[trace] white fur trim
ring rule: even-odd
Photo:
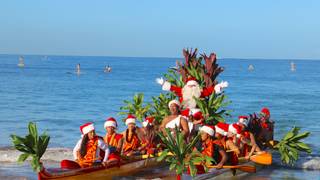
[[[171,83],[167,81],[165,81],[162,86],[162,90],[167,91],[169,91],[171,87]]]
[[[216,133],[218,133],[224,136],[227,136],[227,132],[217,126],[215,126]]]
[[[229,127],[228,131],[236,135],[237,133],[237,129],[232,126],[234,125],[230,124]]]
[[[117,126],[116,122],[112,121],[107,121],[104,123],[104,127],[106,130],[106,128],[111,126],[112,127],[117,128]]]
[[[83,136],[84,135],[88,133],[93,130],[94,130],[94,125],[92,124],[90,124],[86,126],[82,129]]]
[[[195,86],[199,85],[197,81],[191,80],[189,81],[188,81],[186,85],[189,86]]]
[[[128,127],[128,124],[133,123],[135,124],[135,119],[133,118],[129,118],[127,119],[126,119],[125,123]]]
[[[237,134],[236,137],[236,138],[240,138],[241,136],[241,134]]]
[[[211,128],[206,126],[202,126],[200,129],[200,131],[204,131],[205,132],[211,136],[215,135],[214,134],[214,130]]]
[[[169,109],[171,105],[171,104],[175,104],[179,106],[180,108],[181,105],[179,101],[174,99],[175,100],[171,100],[168,104]]]
[[[149,123],[150,122],[144,121],[142,123],[143,128],[144,127],[146,127]]]
[[[239,123],[245,125],[247,128],[248,124],[248,120],[244,118],[240,118],[239,121]]]
[[[193,115],[199,112],[201,112],[200,109],[196,108],[191,108],[190,111],[189,115]]]

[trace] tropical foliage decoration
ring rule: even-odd
[[[120,107],[121,112],[117,113],[120,115],[126,115],[130,114],[135,115],[138,120],[142,121],[144,117],[146,117],[151,107],[151,104],[149,103],[144,103],[144,95],[143,93],[134,94],[133,101],[131,102],[127,100],[122,101],[126,104],[124,106]]]
[[[29,122],[28,128],[29,132],[29,134],[24,137],[21,137],[13,134],[10,136],[15,149],[23,153],[18,157],[18,162],[22,163],[30,157],[32,158],[31,163],[32,169],[37,172],[40,172],[42,168],[42,164],[40,160],[43,155],[45,152],[49,142],[50,138],[46,133],[47,132],[43,132],[39,137],[36,124],[32,122]]]
[[[298,160],[299,156],[299,152],[304,152],[311,153],[312,151],[310,147],[306,144],[303,142],[301,142],[301,140],[309,136],[310,132],[299,133],[300,128],[298,127],[293,127],[281,140],[281,141],[274,146],[274,149],[278,150],[281,156],[281,159],[283,163],[290,165],[294,165],[294,163]]]
[[[169,169],[171,170],[175,169],[178,180],[181,175],[184,171],[185,172],[189,167],[191,176],[196,176],[197,170],[195,164],[199,164],[201,163],[206,164],[210,164],[214,161],[212,157],[204,156],[199,152],[194,150],[196,144],[199,140],[201,134],[199,134],[189,141],[191,142],[187,144],[185,141],[184,135],[175,127],[174,134],[176,135],[172,135],[171,131],[166,128],[164,134],[161,132],[158,134],[165,145],[165,149],[157,159],[159,161],[164,160],[170,164]],[[207,172],[207,167],[204,165],[204,167]]]

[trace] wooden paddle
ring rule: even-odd
[[[222,168],[238,169],[241,171],[251,173],[256,173],[256,168],[255,166],[241,165],[233,165],[235,166],[229,165],[224,165],[226,166],[222,166]],[[209,165],[209,166],[206,167],[210,168],[217,168],[217,166]]]
[[[258,164],[267,165],[271,165],[272,163],[272,154],[267,152],[265,153],[259,154],[251,156],[250,159],[252,161]],[[244,158],[245,157],[241,157],[240,159],[239,157],[239,160],[243,160]]]

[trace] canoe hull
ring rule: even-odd
[[[89,179],[102,180],[116,178],[114,177],[130,176],[130,174],[136,173],[142,169],[151,168],[157,166],[159,166],[163,164],[163,162],[158,162],[157,163],[156,158],[151,158],[146,161],[147,160],[139,160],[121,165],[120,167],[115,165],[112,167],[106,168],[102,166],[93,167],[74,170],[64,170],[64,171],[60,169],[49,169],[47,170],[45,169],[38,174],[39,180],[61,179],[68,180],[85,180]]]

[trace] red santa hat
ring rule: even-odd
[[[104,125],[105,130],[107,127],[112,127],[117,128],[117,121],[112,117],[111,117],[107,119],[104,124]]]
[[[247,127],[249,122],[248,117],[246,116],[240,116],[238,117],[238,121],[241,125],[242,124]]]
[[[179,101],[175,99],[173,100],[171,100],[168,104],[169,109],[171,105],[174,104],[175,104],[180,107],[181,105]]]
[[[126,119],[125,123],[127,126],[131,123],[134,123],[135,125],[136,117],[130,114],[129,114]]]
[[[195,120],[199,120],[203,118],[203,116],[201,110],[197,108],[192,108],[191,110],[190,108],[191,114]]]
[[[197,78],[191,77],[189,77],[186,82],[186,85],[189,86],[194,86],[199,85],[196,79]]]
[[[203,116],[201,110],[197,108],[190,108],[192,109],[187,108],[183,110],[182,109],[181,114],[182,116],[188,119],[189,117],[190,116],[194,116],[192,117],[196,120],[199,120],[203,118]]]
[[[224,123],[220,122],[219,122],[215,125],[215,129],[216,133],[218,133],[222,135],[223,136],[227,136],[229,127],[229,124]]]
[[[90,132],[91,131],[95,130],[94,125],[92,122],[87,122],[89,123],[86,123],[81,126],[80,125],[80,130],[83,135],[84,135]]]
[[[261,113],[262,113],[267,116],[270,116],[270,112],[268,108],[265,107],[261,109]]]
[[[150,117],[146,117],[144,121],[142,122],[142,126],[145,127],[149,124],[149,125],[153,125],[152,124],[154,120],[154,117],[148,116]]]
[[[210,136],[214,136],[215,131],[214,130],[214,126],[205,125],[201,127],[200,128],[199,130],[204,132],[210,135]]]
[[[234,134],[234,136],[235,134],[237,138],[240,138],[241,137],[241,133],[242,129],[241,128],[238,124],[234,123],[234,124],[229,125],[229,127],[228,131]]]

